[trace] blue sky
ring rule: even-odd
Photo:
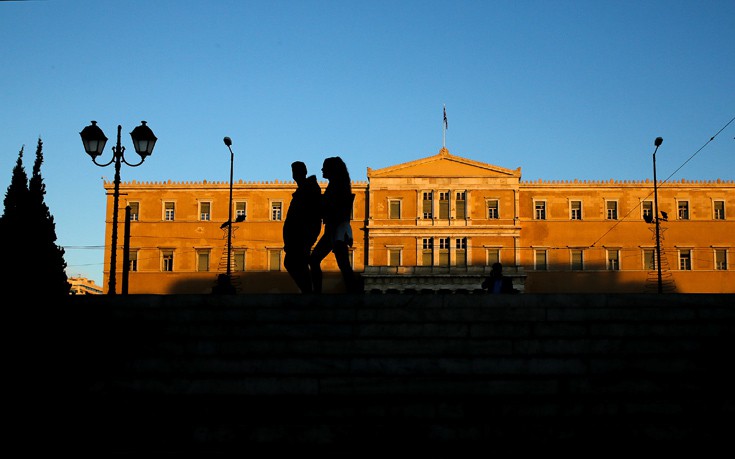
[[[381,1],[326,1],[49,0],[43,1],[0,1],[0,188],[5,194],[20,147],[25,146],[25,169],[30,173],[39,136],[44,143],[43,175],[60,245],[65,247],[69,275],[82,274],[102,285],[105,196],[101,177],[113,179],[114,169],[94,166],[82,148],[79,132],[94,119],[110,139],[103,159],[110,159],[118,124],[123,125],[123,147],[137,160],[128,133],[144,119],[160,139],[153,154],[140,168],[122,167],[122,180],[173,181],[229,180],[229,153],[221,138],[233,138],[235,180],[290,179],[290,162],[301,159],[316,174],[324,157],[339,155],[347,162],[353,180],[366,180],[366,167],[379,168],[436,154],[442,145],[442,107],[446,104],[449,125],[445,143],[452,154],[513,169],[521,166],[523,179],[643,179],[652,177],[653,140],[659,135],[665,139],[657,154],[657,172],[660,179],[735,179],[735,26],[735,1]]]

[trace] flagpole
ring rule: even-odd
[[[446,147],[446,130],[448,126],[447,125],[446,107],[444,104],[443,113],[443,119],[442,123],[443,131],[443,149],[447,148]]]

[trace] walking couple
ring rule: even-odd
[[[349,248],[354,243],[350,224],[354,195],[351,190],[351,181],[347,167],[340,157],[330,157],[323,160],[322,175],[329,182],[323,196],[315,175],[307,176],[307,168],[303,162],[297,161],[291,164],[293,178],[297,184],[297,190],[293,193],[283,228],[284,251],[285,251],[284,265],[302,293],[322,293],[322,277],[321,262],[329,253],[333,252],[348,292],[355,292],[359,290],[349,259]],[[321,231],[322,221],[324,225],[324,233],[311,251]]]

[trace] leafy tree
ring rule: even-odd
[[[4,211],[0,221],[0,239],[6,242],[7,252],[10,265],[2,279],[6,291],[17,291],[52,296],[69,294],[70,287],[65,271],[64,250],[56,244],[55,222],[45,201],[45,187],[41,173],[41,166],[43,161],[42,142],[39,137],[32,176],[29,180],[22,161],[24,149],[20,150],[13,172],[12,178],[4,199]]]

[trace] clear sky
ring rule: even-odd
[[[735,0],[648,1],[642,0],[449,1],[353,0],[318,1],[178,0],[48,0],[44,1],[0,1],[0,190],[5,194],[19,150],[25,145],[24,165],[30,175],[39,136],[44,144],[46,200],[55,218],[58,243],[65,248],[69,275],[82,274],[102,285],[105,201],[102,177],[113,180],[113,167],[97,168],[83,151],[79,132],[94,119],[110,139],[102,160],[110,160],[118,123],[131,161],[137,161],[128,133],[144,119],[160,139],[152,156],[139,168],[122,167],[122,180],[163,181],[229,180],[229,152],[222,141],[224,135],[233,138],[235,180],[290,180],[290,162],[301,159],[317,175],[324,157],[339,155],[347,162],[353,180],[366,180],[366,171],[437,154],[442,145],[442,107],[447,106],[446,146],[452,154],[512,169],[522,167],[522,179],[651,179],[653,142],[658,135],[665,139],[656,156],[658,178],[735,180]]]

